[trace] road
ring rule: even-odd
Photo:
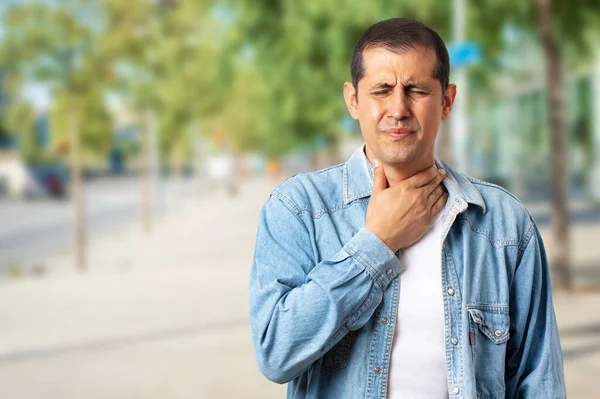
[[[43,266],[45,259],[72,249],[73,208],[70,201],[47,199],[32,200],[0,199],[0,275],[5,274],[11,265],[25,270],[33,266]],[[140,202],[141,184],[137,178],[125,177],[121,178],[104,178],[86,182],[85,191],[86,216],[88,240],[92,240],[99,236],[129,225],[137,219],[141,221]],[[178,200],[206,189],[208,185],[197,179],[165,180],[158,191],[163,200],[158,202],[158,209],[164,212],[176,205]]]

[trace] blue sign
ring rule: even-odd
[[[472,42],[463,42],[459,43],[452,43],[448,46],[448,50],[452,67],[464,67],[475,64],[479,62],[481,58],[481,47],[478,43]]]

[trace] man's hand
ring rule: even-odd
[[[405,180],[393,187],[388,188],[388,184],[383,167],[378,160],[374,160],[374,182],[370,202],[367,210],[365,227],[380,238],[393,252],[411,245],[419,239],[429,227],[439,212],[443,209],[448,196],[441,182],[446,175],[446,171],[433,166]]]

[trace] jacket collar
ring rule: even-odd
[[[370,163],[365,154],[365,144],[362,144],[344,165],[343,173],[344,201],[347,204],[357,199],[364,198],[371,195],[373,184],[373,172]],[[464,202],[478,206],[482,208],[484,215],[486,212],[486,207],[482,196],[472,183],[462,174],[455,171],[451,168],[436,155],[436,165],[443,168],[448,172],[446,178],[442,181],[449,194],[449,200],[459,203]]]

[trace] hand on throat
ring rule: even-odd
[[[381,166],[383,166],[388,183],[388,187],[392,187],[405,180],[421,172],[435,164],[435,156],[433,153],[429,156],[420,158],[410,163],[399,165],[391,165],[386,163],[375,155],[369,147],[365,145],[365,152],[368,159],[371,163],[372,166],[374,159],[378,159]]]

